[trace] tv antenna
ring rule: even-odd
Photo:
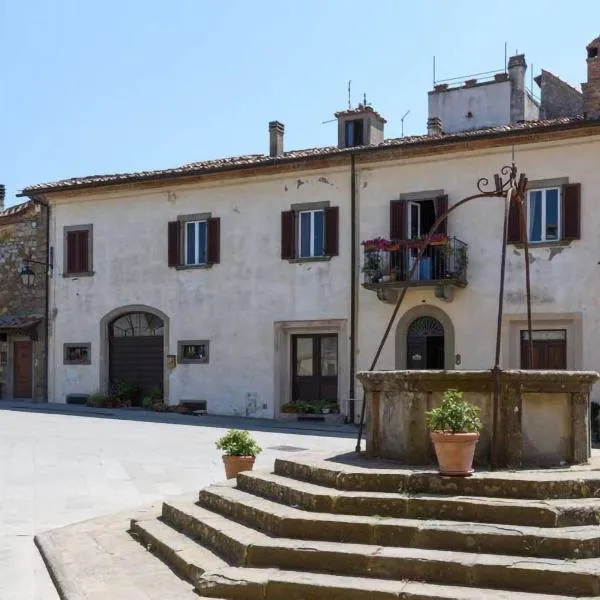
[[[404,135],[404,121],[406,117],[410,112],[410,110],[407,110],[405,114],[401,117],[401,136],[403,139]]]
[[[351,107],[351,80],[349,80],[348,83],[348,108],[350,111]]]

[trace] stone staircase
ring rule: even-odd
[[[366,462],[350,457],[336,461],[307,458],[276,460],[274,473],[246,472],[233,481],[203,489],[198,496],[164,502],[160,519],[131,522],[131,534],[182,577],[192,583],[200,596],[208,598],[262,600],[366,600],[503,599],[542,600],[571,597],[600,597],[600,492],[600,472],[590,469],[481,473],[466,479],[442,478],[433,471],[394,469],[390,464]]]

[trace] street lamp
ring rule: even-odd
[[[31,264],[35,264],[44,266],[46,270],[46,275],[48,276],[53,267],[51,260],[45,261],[44,262],[33,260],[31,257],[31,250],[26,256],[21,267],[19,272],[23,285],[28,288],[32,288],[35,282],[36,274],[31,267]]]

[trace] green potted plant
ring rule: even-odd
[[[427,421],[438,462],[440,474],[450,476],[467,476],[473,473],[472,465],[476,445],[479,439],[479,433],[482,428],[482,423],[479,416],[479,409],[463,399],[463,393],[454,389],[449,389],[444,394],[440,406],[427,413]]]
[[[223,451],[223,460],[227,479],[234,478],[240,472],[252,470],[256,457],[262,450],[248,431],[238,430],[230,430],[216,442],[216,448]]]

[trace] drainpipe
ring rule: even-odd
[[[50,203],[38,197],[32,197],[33,202],[40,205],[45,212],[46,220],[46,251],[45,284],[45,304],[44,309],[45,331],[44,352],[45,356],[44,361],[45,397],[45,403],[49,402],[49,392],[50,388],[49,375],[49,342],[50,320],[49,310],[50,304],[49,300],[50,282],[50,275],[49,277],[50,265],[53,263],[51,255],[50,240]]]
[[[356,308],[357,293],[356,286],[357,282],[356,271],[357,222],[356,215],[356,178],[355,155],[351,154],[351,216],[351,251],[350,255],[351,269],[350,296],[350,338],[349,343],[350,347],[349,392],[349,396],[352,400],[349,407],[349,415],[350,423],[354,423],[355,419],[355,382],[356,330],[357,321]]]

